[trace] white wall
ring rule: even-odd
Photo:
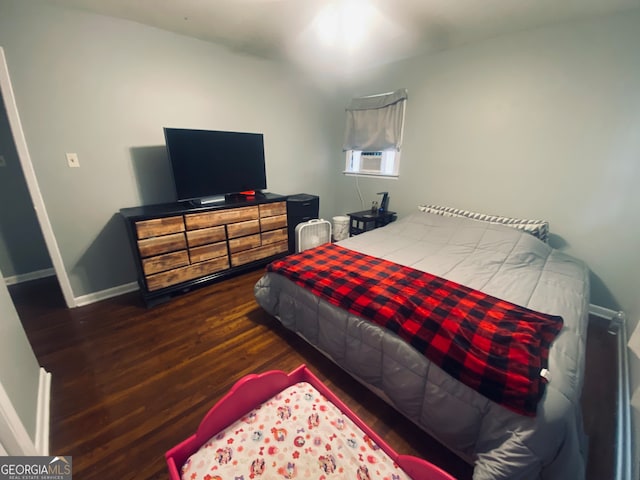
[[[640,256],[637,252],[640,238],[640,52],[640,12],[522,32],[437,54],[400,62],[389,68],[369,72],[343,92],[345,104],[349,97],[408,87],[409,95],[400,177],[397,181],[359,179],[367,206],[380,190],[391,191],[391,208],[403,215],[413,211],[419,203],[434,203],[502,215],[549,219],[553,235],[551,244],[585,261],[592,271],[592,303],[628,312],[630,333],[640,318],[637,288],[640,283]],[[353,179],[341,176],[335,168],[335,181],[341,188],[339,202],[344,212],[361,207]],[[632,354],[634,388],[640,387],[640,361]],[[640,418],[636,417],[636,437],[640,439]],[[338,149],[342,136],[336,134],[333,149]]]
[[[162,126],[264,132],[269,191],[286,194],[305,192],[320,195],[322,209],[332,206],[332,195],[328,186],[325,103],[318,92],[280,64],[237,54],[215,45],[129,22],[56,7],[35,1],[0,0],[0,44],[4,49],[25,134],[40,187],[75,297],[81,296],[135,281],[134,267],[123,224],[117,213],[122,207],[176,200],[164,147]],[[65,152],[77,152],[81,167],[74,170],[66,166]]]
[[[361,76],[368,81],[353,85],[348,93],[355,95],[408,87],[409,97],[400,179],[396,181],[359,180],[369,195],[383,187],[393,193],[392,207],[403,214],[414,210],[419,202],[433,202],[498,214],[549,219],[556,245],[585,260],[594,272],[594,302],[610,308],[623,307],[635,319],[634,304],[640,259],[634,252],[640,233],[640,222],[634,221],[640,212],[640,198],[635,191],[640,175],[640,62],[636,47],[640,39],[640,14],[629,14],[599,21],[537,30],[439,54],[398,63],[394,67]],[[346,188],[341,199],[346,209],[359,207],[355,188]],[[336,180],[349,187],[355,182],[336,173]]]
[[[40,368],[27,338],[4,281],[0,274],[0,385],[8,397],[18,417],[35,445],[36,439],[36,428],[39,379],[40,375]]]
[[[0,168],[0,269],[6,278],[11,277],[15,278],[22,275],[51,268],[51,263],[26,184],[12,136],[1,91],[0,94],[0,155],[4,156],[5,166]]]

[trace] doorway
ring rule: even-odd
[[[42,256],[47,254],[60,286],[67,307],[72,308],[76,306],[76,302],[72,290],[68,276],[63,264],[62,259],[50,222],[33,167],[19,116],[3,48],[0,46],[0,97],[4,104],[4,109],[6,113],[7,127],[10,131],[8,136],[13,139],[15,150],[30,199],[31,205],[35,211],[35,222],[39,227],[39,232],[47,252],[41,252]],[[12,208],[11,205],[2,208]],[[31,216],[25,213],[25,217]]]

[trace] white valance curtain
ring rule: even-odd
[[[402,134],[407,94],[407,89],[400,89],[393,92],[383,94],[357,98],[352,99],[346,109],[347,119],[343,151],[353,150],[362,151],[379,151],[392,150],[399,151],[402,143]]]

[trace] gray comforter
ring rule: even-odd
[[[580,403],[583,376],[589,297],[588,272],[584,264],[549,246],[531,235],[508,227],[462,218],[454,218],[418,212],[389,225],[339,242],[342,246],[434,274],[537,311],[562,316],[565,324],[550,350],[549,367],[551,378],[535,418],[521,416],[494,403],[451,377],[394,334],[334,306],[278,275],[268,272],[255,285],[255,296],[262,307],[390,403],[403,414],[466,460],[474,463],[474,480],[495,479],[582,479],[585,475],[586,441],[583,431]]]

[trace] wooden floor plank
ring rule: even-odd
[[[163,455],[165,451],[192,434],[207,411],[243,375],[275,369],[290,371],[304,363],[398,452],[421,456],[440,466],[462,480],[471,479],[471,468],[361,385],[294,334],[285,329],[257,305],[253,296],[253,286],[263,272],[256,271],[187,293],[150,309],[144,307],[136,292],[71,310],[67,309],[54,279],[44,279],[13,286],[9,289],[39,363],[52,374],[51,427],[51,454],[73,455],[74,479],[164,479],[167,475]],[[585,407],[585,426],[600,430],[588,432],[597,445],[610,443],[610,417],[597,422],[594,412],[608,401],[612,410],[614,399],[598,385],[587,380],[584,387],[599,391]],[[598,474],[589,478],[607,479],[611,459],[590,460],[590,468]],[[606,361],[612,352],[606,338],[598,343],[596,354]]]

